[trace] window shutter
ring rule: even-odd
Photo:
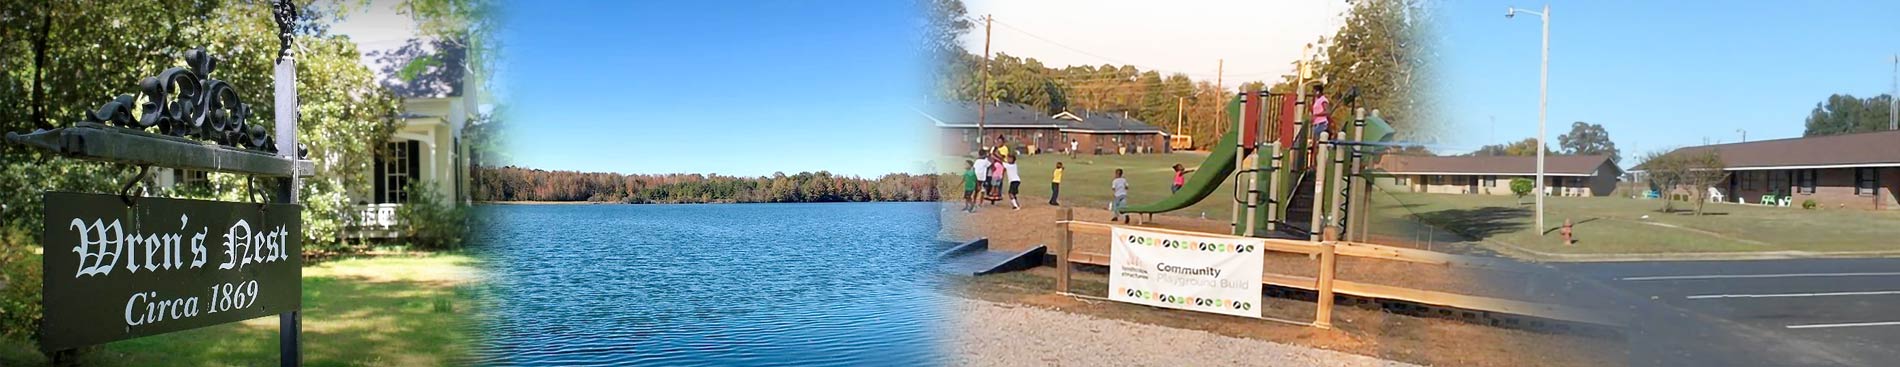
[[[416,184],[422,175],[419,169],[419,141],[413,140],[407,140],[408,166],[408,175],[404,181],[405,186]],[[404,203],[408,202],[408,195],[407,186],[403,188]]]
[[[386,162],[385,155],[387,152],[387,143],[382,151],[378,154],[374,154],[373,170],[374,170],[372,177],[373,185],[373,203],[379,204],[388,202],[386,195],[386,183],[387,179],[385,169]]]

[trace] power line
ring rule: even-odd
[[[1115,64],[1132,66],[1136,64],[1077,48],[1027,31],[1002,21],[991,20],[996,24],[1001,25],[1005,28],[1023,35],[1078,53],[1094,57]],[[1205,77],[1219,74],[1219,72],[1209,73],[1204,71],[1192,72],[1182,72],[1177,71],[1169,73]],[[1285,73],[1281,71],[1260,71],[1256,72],[1226,74],[1240,76]],[[1149,69],[1158,72],[1161,69]]]

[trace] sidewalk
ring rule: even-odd
[[[948,360],[956,366],[1096,366],[1100,365],[1189,366],[1417,366],[1340,352],[1253,339],[1230,337],[1197,330],[1180,329],[1099,318],[1027,306],[948,297],[951,301],[955,330],[948,339]]]

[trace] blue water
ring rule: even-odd
[[[479,356],[484,365],[930,365],[938,359],[936,329],[942,318],[932,265],[938,221],[935,205],[927,203],[839,203],[829,204],[624,205],[491,205],[477,208],[480,225],[471,236],[489,268],[484,298],[488,300]]]

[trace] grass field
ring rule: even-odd
[[[467,363],[477,326],[475,316],[474,260],[468,256],[451,254],[398,254],[330,261],[305,267],[303,277],[302,345],[306,366],[454,365]],[[79,364],[91,366],[237,366],[276,365],[278,358],[278,317],[266,317],[242,322],[109,343],[82,351]],[[48,363],[29,340],[0,340],[0,365],[40,365]]]
[[[1129,205],[1138,205],[1161,200],[1169,195],[1172,182],[1172,165],[1179,164],[1191,169],[1198,167],[1207,156],[1203,153],[1187,153],[1125,155],[1079,155],[1072,160],[1067,154],[1045,154],[1024,156],[1017,161],[1021,171],[1023,204],[1047,205],[1050,192],[1049,184],[1055,164],[1060,161],[1066,166],[1060,199],[1065,205],[1105,208],[1112,197],[1110,186],[1114,169],[1121,168],[1130,185]],[[1196,205],[1170,214],[1183,216],[1216,218],[1224,221],[1230,218],[1232,200],[1225,199],[1232,193],[1231,182],[1225,182],[1215,193]],[[945,160],[960,165],[963,158]],[[954,168],[960,172],[961,166]]]
[[[1590,254],[1785,251],[1863,251],[1900,250],[1900,244],[1892,240],[1900,236],[1900,212],[1839,209],[1804,209],[1730,204],[1708,204],[1702,217],[1682,212],[1662,214],[1660,201],[1610,197],[1546,197],[1546,236],[1540,236],[1534,225],[1532,204],[1519,204],[1519,198],[1504,196],[1394,193],[1384,199],[1375,196],[1375,210],[1384,215],[1416,215],[1420,220],[1470,237],[1544,252]],[[1565,247],[1557,230],[1567,220],[1573,221],[1578,243]]]

